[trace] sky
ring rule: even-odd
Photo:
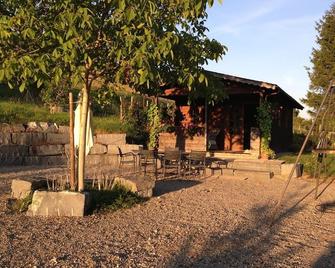
[[[306,68],[311,66],[310,59],[312,48],[316,46],[315,42],[317,33],[315,29],[316,21],[319,21],[335,0],[224,0],[222,5],[217,2],[213,7],[208,9],[208,15],[207,26],[209,30],[208,36],[217,40],[228,47],[228,52],[218,63],[210,62],[205,68],[209,70],[277,84],[288,93],[301,103],[300,99],[305,96],[309,86],[309,80]],[[300,116],[307,117],[306,108]]]

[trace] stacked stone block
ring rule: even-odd
[[[34,165],[53,166],[66,165],[68,161],[67,157],[69,150],[69,128],[66,126],[58,126],[55,124],[32,122],[25,124],[11,125],[0,122],[0,166],[19,165]],[[122,133],[115,133],[111,134],[98,134],[94,136],[94,145],[91,149],[86,161],[86,165],[91,166],[108,165],[115,168],[118,164],[118,151],[117,147],[119,146],[123,152],[128,152],[132,150],[139,150],[141,146],[126,144],[126,134]]]

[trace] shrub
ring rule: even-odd
[[[11,212],[18,213],[22,213],[27,211],[29,207],[29,206],[32,202],[33,192],[32,192],[24,198],[22,199],[12,199],[8,200],[8,207]]]
[[[120,185],[116,185],[112,190],[91,190],[90,192],[92,199],[92,211],[100,211],[109,210],[114,211],[119,209],[130,208],[136,204],[141,203],[147,200],[146,198],[143,198],[136,194],[130,191],[126,188]]]
[[[135,106],[127,111],[127,112],[121,126],[121,130],[125,132],[127,136],[127,143],[134,144],[143,144],[145,147],[148,141],[149,134],[147,130],[147,122],[148,124],[146,110],[143,109],[138,106]]]

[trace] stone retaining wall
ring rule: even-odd
[[[10,124],[0,123],[0,166],[17,165],[47,165],[54,166],[67,164],[67,157],[69,149],[69,127],[65,126],[58,126],[55,124],[31,122],[26,124],[8,125]],[[124,153],[133,150],[138,150],[141,146],[126,144],[126,134],[122,133],[114,133],[112,134],[98,134],[94,136],[94,145],[91,149],[86,162],[87,165],[109,165],[116,166],[118,162],[118,145]]]

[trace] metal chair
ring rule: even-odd
[[[191,174],[192,170],[192,169],[199,172],[200,175],[200,170],[203,170],[203,176],[207,175],[206,174],[206,151],[194,151],[192,150],[188,156],[187,159],[187,164],[189,173]]]
[[[136,154],[135,154],[132,152],[123,153],[120,147],[118,147],[119,157],[120,157],[119,162],[119,171],[124,165],[125,164],[131,164],[133,167],[134,173],[136,169],[136,165],[137,159]]]
[[[148,173],[147,172],[147,168],[148,166],[152,166],[155,174],[156,179],[157,177],[157,154],[155,150],[142,150],[139,155],[140,156],[139,163],[140,171],[142,171],[142,166],[144,169],[144,174]]]
[[[172,169],[170,168],[177,170],[177,173],[179,177],[181,174],[181,169],[182,165],[181,158],[181,152],[178,150],[167,150],[166,152],[165,150],[164,156],[162,160],[163,170],[163,178],[165,179],[167,169]]]

